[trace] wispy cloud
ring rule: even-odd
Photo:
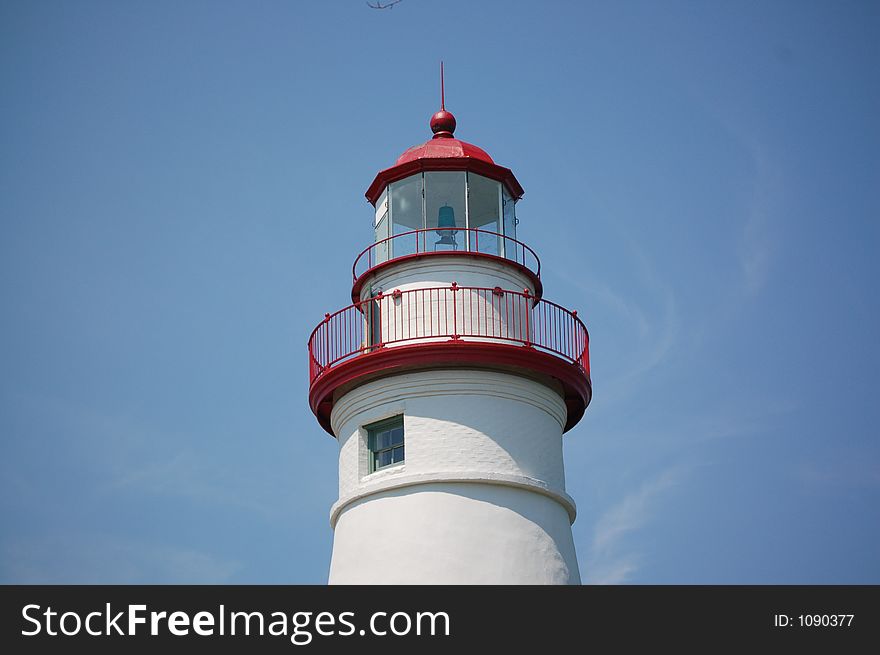
[[[622,373],[620,377],[622,383],[642,376],[662,363],[673,347],[679,333],[680,323],[673,287],[661,277],[656,267],[644,249],[640,247],[633,238],[627,237],[639,279],[644,287],[648,289],[650,297],[655,298],[657,303],[651,328],[642,335],[649,343],[638,365]]]
[[[617,362],[618,366],[603,379],[603,392],[596,404],[609,404],[628,397],[648,372],[663,364],[674,347],[680,331],[680,320],[674,289],[660,274],[652,259],[636,239],[617,224],[616,228],[623,242],[621,251],[627,255],[626,268],[635,274],[637,285],[630,287],[631,293],[626,293],[599,279],[572,275],[564,269],[557,271],[558,276],[587,296],[593,315],[615,316],[616,323],[634,331],[631,353],[635,356]]]
[[[773,238],[773,233],[778,227],[780,217],[785,210],[791,185],[788,181],[783,149],[774,146],[778,138],[766,122],[765,117],[752,111],[755,107],[742,96],[717,95],[718,89],[698,84],[690,89],[692,100],[703,107],[707,114],[713,118],[720,129],[724,130],[748,156],[752,165],[752,174],[749,179],[750,195],[740,226],[738,253],[741,284],[731,304],[740,305],[743,300],[760,292],[767,282],[772,271],[776,251],[782,242]]]
[[[0,463],[0,508],[6,521],[0,544],[0,582],[43,583],[221,583],[233,579],[243,568],[234,553],[242,552],[240,544],[221,542],[226,531],[217,524],[219,516],[253,525],[275,526],[289,522],[298,510],[290,501],[297,484],[284,477],[285,466],[269,467],[262,456],[242,457],[248,442],[215,443],[180,432],[168,431],[125,414],[98,411],[85,405],[56,398],[16,393],[0,398],[4,406],[13,406],[30,439],[13,438],[18,449]],[[194,534],[185,518],[188,512],[204,518],[206,533]]]
[[[774,426],[785,420],[802,406],[802,400],[768,397],[760,404],[745,408],[727,400],[715,405],[705,407],[705,412],[684,417],[659,432],[655,437],[669,444],[691,445],[712,441],[749,437],[761,432],[767,433]]]
[[[105,491],[112,494],[127,489],[184,499],[198,504],[216,506],[239,510],[259,516],[267,521],[283,520],[286,504],[279,502],[269,489],[265,495],[255,487],[261,483],[259,476],[253,475],[245,480],[241,471],[207,462],[203,456],[185,447],[177,451],[139,465],[118,470],[114,479],[106,485]],[[250,494],[245,497],[239,492],[245,488]]]
[[[772,159],[767,148],[753,139],[748,139],[746,143],[754,164],[755,170],[750,204],[743,224],[739,252],[739,258],[743,284],[743,290],[746,296],[753,296],[762,289],[767,281],[775,245],[770,236],[770,228],[775,214],[780,211],[780,204],[785,188],[782,170]]]
[[[119,538],[106,534],[58,534],[46,538],[12,539],[4,541],[0,555],[0,580],[5,584],[218,584],[228,583],[241,568],[241,563],[199,550],[163,544],[143,543]]]
[[[850,488],[880,487],[880,460],[875,453],[849,452],[838,452],[826,459],[802,461],[797,470],[797,478],[808,490],[826,494],[829,488]]]
[[[603,585],[616,585],[625,584],[631,579],[631,575],[637,570],[640,563],[638,557],[633,554],[628,554],[617,559],[598,564],[597,567],[588,572],[587,582],[590,584]]]
[[[19,396],[16,401],[20,409],[40,416],[42,421],[58,427],[61,440],[71,445],[68,455],[83,460],[92,469],[91,491],[98,495],[115,496],[121,491],[178,498],[198,504],[244,511],[270,521],[284,520],[289,507],[278,500],[278,489],[284,485],[282,480],[272,480],[265,470],[258,473],[246,470],[239,461],[232,465],[208,452],[198,450],[189,435],[161,430],[128,417],[99,412],[91,408],[53,398]],[[23,498],[33,494],[26,489],[38,482],[19,477],[5,482],[20,485]]]
[[[586,563],[586,582],[593,584],[620,584],[628,582],[638,569],[643,556],[637,549],[629,548],[625,542],[627,536],[639,530],[650,520],[652,511],[662,495],[673,487],[679,485],[686,475],[687,471],[684,467],[673,467],[642,484],[640,488],[626,496],[616,504],[610,507],[596,522],[592,544]]]

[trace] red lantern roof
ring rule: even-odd
[[[472,144],[453,138],[439,138],[435,137],[423,144],[413,146],[404,151],[397,160],[396,165],[403,164],[417,159],[430,158],[461,158],[468,157],[477,159],[494,165],[492,158],[482,149]]]
[[[379,172],[364,195],[374,206],[382,192],[388,184],[422,171],[470,171],[504,183],[511,195],[516,199],[522,197],[524,191],[510,169],[498,166],[484,150],[472,144],[456,139],[453,135],[456,125],[454,115],[442,108],[432,117],[430,125],[434,135],[429,141],[409,148],[401,154],[394,166]]]

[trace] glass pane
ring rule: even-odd
[[[402,444],[404,439],[403,427],[398,427],[391,431],[390,436],[391,434],[390,445],[395,445]]]
[[[466,249],[466,235],[461,234],[460,230],[466,227],[465,200],[465,172],[427,172],[425,176],[425,200],[427,227],[435,229],[435,233],[427,235],[427,250],[434,251]]]
[[[416,174],[390,185],[391,193],[391,211],[392,231],[393,235],[398,235],[423,228],[424,224],[422,209],[422,174]],[[398,257],[417,252],[417,234],[393,239],[391,257]]]
[[[499,234],[502,232],[500,221],[500,183],[476,174],[468,173],[468,215],[469,227]],[[489,254],[499,255],[501,251],[500,239],[491,235],[479,233],[470,234],[470,249]]]
[[[393,452],[392,461],[395,463],[404,461],[404,447],[400,446],[393,449],[392,454]]]
[[[504,231],[504,235],[512,239],[516,239],[515,202],[504,187],[502,189],[503,222]],[[504,255],[511,259],[516,259],[516,244],[506,240],[504,244]]]
[[[383,448],[391,448],[395,441],[391,438],[394,433],[390,430],[382,433],[382,444],[378,447]]]
[[[376,205],[375,220],[374,218],[375,241],[378,245],[373,250],[372,257],[369,258],[367,264],[371,267],[388,259],[388,242],[383,240],[390,236],[390,222],[388,219],[389,212],[388,201],[388,191],[387,187],[382,193]]]
[[[388,465],[392,463],[392,450],[386,450],[380,452],[376,454],[376,464],[375,468],[378,469]]]

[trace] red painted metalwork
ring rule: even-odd
[[[353,281],[357,282],[359,278],[381,264],[411,255],[456,254],[480,254],[515,263],[529,270],[534,277],[540,277],[540,259],[532,249],[518,240],[493,232],[474,228],[468,229],[458,227],[450,228],[435,228],[413,230],[388,237],[372,244],[363,250],[356,258],[352,268]],[[461,250],[447,251],[437,251],[430,248],[437,233],[447,231],[453,234],[461,234]],[[389,258],[379,261],[379,253],[383,249],[392,253]],[[503,249],[504,256],[486,251],[493,248],[496,250]],[[403,250],[402,255],[394,255],[395,250]],[[483,241],[482,250],[480,243],[481,237]]]
[[[487,152],[479,147],[452,137],[451,131],[448,136],[438,139],[436,132],[432,139],[424,143],[410,147],[400,155],[395,163],[395,167],[414,161],[422,159],[473,159],[493,166],[497,166]],[[432,124],[437,116],[439,121],[443,121],[446,116],[451,117],[451,112],[436,112],[432,118]]]
[[[384,268],[427,256],[438,257],[470,257],[491,259],[503,262],[516,269],[529,278],[535,291],[533,296],[535,303],[543,297],[543,286],[539,277],[532,271],[526,267],[514,261],[488,254],[463,251],[440,251],[431,253],[420,253],[401,256],[374,266],[356,279],[352,287],[351,298],[353,303],[357,303],[361,298],[361,291],[371,275],[380,272]]]
[[[379,349],[359,356],[327,369],[311,384],[309,395],[310,406],[322,427],[333,437],[330,419],[335,395],[365,382],[386,375],[442,367],[465,367],[518,372],[529,377],[554,380],[560,385],[567,411],[566,432],[579,422],[591,400],[592,391],[589,377],[580,366],[566,361],[556,356],[523,346],[450,340],[442,343],[414,344]]]
[[[473,362],[487,367],[508,366],[533,370],[560,380],[566,388],[566,402],[571,401],[576,424],[590,400],[589,381],[589,335],[583,322],[575,315],[557,304],[544,300],[536,302],[527,289],[523,292],[477,287],[462,287],[454,283],[449,287],[397,290],[389,295],[379,295],[353,304],[328,316],[315,328],[309,340],[310,401],[313,409],[327,430],[334,391],[341,385],[393,368]],[[449,344],[480,347],[463,359],[460,349],[443,355]],[[512,355],[509,350],[529,352],[533,355]],[[582,383],[576,382],[572,368],[579,372]],[[378,352],[391,359],[375,359]],[[402,359],[394,350],[409,353]],[[375,362],[377,366],[364,366],[364,362]],[[426,360],[423,355],[432,352],[432,357]]]
[[[451,112],[446,111],[445,106],[445,94],[444,71],[443,63],[441,60],[440,65],[441,99],[441,105],[440,110],[433,115],[430,121],[430,127],[434,135],[433,139],[442,138],[452,138],[456,125],[456,120]]]
[[[313,381],[324,370],[346,359],[383,347],[411,341],[428,342],[462,337],[519,344],[540,349],[579,365],[588,373],[588,334],[583,322],[573,313],[557,304],[543,299],[536,302],[527,288],[523,292],[481,287],[463,287],[453,282],[451,286],[398,290],[389,295],[378,295],[355,303],[328,316],[314,329],[309,341]],[[414,311],[421,307],[428,307],[429,311]]]
[[[422,171],[439,171],[448,170],[471,171],[503,183],[514,199],[520,199],[525,192],[511,170],[496,164],[487,152],[477,146],[454,138],[453,134],[456,127],[455,117],[445,109],[445,101],[441,98],[441,109],[432,116],[430,123],[433,136],[429,141],[409,148],[400,155],[394,166],[379,172],[365,193],[366,198],[375,205],[381,193],[388,184]]]
[[[453,138],[451,139],[433,139],[422,145],[411,148],[403,154],[396,165],[379,172],[364,195],[374,206],[386,185],[414,174],[425,171],[444,171],[448,170],[473,172],[503,183],[513,198],[520,199],[525,192],[510,169],[496,165],[486,153],[475,146]]]
[[[444,64],[441,59],[440,66],[440,70],[441,92],[441,111],[445,111],[445,89],[444,68]]]
[[[456,127],[456,120],[454,116],[451,112],[444,110],[440,110],[433,115],[430,121],[430,126],[433,133],[433,139],[442,138],[452,139],[454,131]],[[485,155],[485,152],[469,144],[458,142],[478,150]]]

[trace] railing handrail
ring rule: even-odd
[[[526,288],[524,292],[484,287],[461,287],[454,283],[449,287],[428,287],[381,293],[351,304],[325,317],[313,330],[308,341],[310,364],[310,382],[314,382],[325,370],[342,361],[365,352],[372,352],[387,345],[428,339],[449,338],[456,341],[461,337],[519,343],[525,346],[535,347],[575,364],[589,374],[589,332],[575,310],[571,311],[556,303],[542,299],[535,303],[534,297]],[[366,342],[364,323],[366,314],[363,305],[388,298],[398,299],[405,295],[417,293],[429,292],[429,303],[432,298],[430,293],[436,293],[437,303],[441,298],[441,292],[452,292],[453,311],[457,308],[456,299],[461,290],[493,295],[486,298],[510,294],[521,298],[525,301],[526,313],[526,337],[522,339],[522,327],[518,326],[519,336],[514,332],[502,336],[485,333],[456,333],[461,326],[455,325],[452,333],[441,331],[371,343]],[[556,331],[555,339],[559,340],[566,334],[565,327],[560,325],[558,320],[546,320],[546,310],[539,307],[548,307],[560,313],[563,319],[571,319],[573,327],[570,335],[575,345],[570,353],[553,346],[554,336],[548,337],[548,325]],[[358,317],[348,320],[350,348],[338,348],[336,343],[330,344],[329,325],[345,312],[358,312]],[[319,362],[315,355],[318,349],[316,339],[323,335],[324,344],[323,352],[325,361]],[[532,318],[536,316],[544,317],[538,329],[532,328]],[[351,339],[358,331],[358,326],[364,329],[364,338]],[[445,324],[448,329],[449,325],[447,312]],[[433,326],[433,313],[428,317]],[[352,347],[356,341],[360,342],[359,347]],[[343,341],[339,331],[337,341]],[[324,327],[324,335],[319,334]]]
[[[495,232],[475,228],[453,227],[434,227],[432,228],[422,228],[405,232],[387,237],[368,246],[359,253],[354,262],[352,269],[353,280],[357,282],[358,278],[371,270],[377,265],[372,263],[372,257],[368,254],[381,245],[386,244],[394,240],[413,235],[431,232],[451,231],[484,234],[500,238],[515,244],[514,253],[516,253],[516,247],[521,248],[523,253],[522,262],[517,258],[511,258],[507,256],[494,255],[469,248],[461,251],[462,253],[487,255],[515,262],[532,271],[526,260],[526,251],[534,258],[535,264],[534,274],[539,278],[541,265],[540,260],[535,251],[522,242],[512,237]],[[368,255],[367,262],[367,268],[358,275],[357,269],[358,265],[364,255]],[[434,254],[434,251],[418,250],[419,239],[416,237],[416,253],[409,253],[400,257],[409,256],[413,254]],[[381,264],[398,259],[393,256]],[[440,251],[445,253],[450,251]]]

